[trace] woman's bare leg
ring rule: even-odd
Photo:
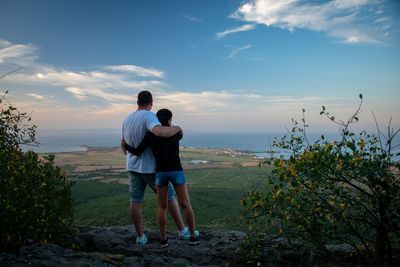
[[[191,237],[194,237],[195,225],[195,218],[193,210],[190,202],[189,197],[187,186],[186,182],[185,184],[181,185],[176,185],[174,186],[178,199],[179,203],[183,210],[184,216],[189,228]]]
[[[178,231],[185,229],[185,226],[183,222],[180,210],[177,199],[175,197],[173,200],[169,200],[168,203],[168,210],[171,216],[174,221]]]
[[[157,190],[158,208],[157,216],[158,228],[159,226],[161,240],[166,239],[167,216],[168,200],[168,196],[167,192],[168,190],[168,186],[163,186],[161,187],[157,186]]]

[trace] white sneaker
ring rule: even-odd
[[[136,244],[139,246],[143,246],[147,244],[148,240],[146,235],[144,233],[142,237],[137,237],[136,240]]]
[[[190,236],[190,232],[188,227],[185,227],[183,230],[179,231],[178,236],[179,239],[184,240],[189,240]],[[195,237],[198,237],[199,236],[199,232],[200,231],[196,230],[194,232]]]

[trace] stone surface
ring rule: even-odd
[[[174,266],[178,267],[189,266],[223,266],[227,267],[246,266],[246,262],[239,253],[239,247],[245,237],[245,233],[236,231],[205,231],[200,233],[200,243],[196,246],[189,246],[187,241],[178,239],[176,233],[168,233],[169,247],[160,249],[158,231],[145,232],[150,242],[145,246],[140,248],[136,244],[136,239],[130,226],[124,227],[108,227],[108,228],[94,227],[77,227],[76,243],[80,247],[75,250],[64,248],[53,244],[41,245],[34,244],[30,246],[21,247],[17,254],[0,252],[0,266],[24,267],[31,266],[64,266],[88,267],[95,266],[121,266],[125,267],[134,266]],[[300,243],[293,242],[289,243],[284,238],[268,238],[263,245],[262,262],[268,266],[310,266],[310,251]],[[354,251],[351,247],[344,245],[326,246],[332,253],[332,260],[324,259],[324,263],[333,262],[325,266],[343,266],[338,261],[347,265],[357,266],[357,261],[354,257]]]
[[[148,244],[142,248],[137,246],[135,242],[136,238],[132,232],[132,227],[117,227],[113,226],[108,228],[92,227],[78,227],[79,231],[76,238],[79,249],[75,250],[67,249],[53,244],[43,245],[34,245],[21,248],[18,254],[0,252],[0,266],[13,266],[11,267],[27,266],[147,266],[242,266],[239,253],[238,246],[246,234],[236,231],[218,232],[214,231],[204,232],[200,234],[200,243],[196,246],[189,246],[187,241],[178,239],[176,233],[168,233],[169,243],[169,247],[164,249],[159,248],[159,237],[157,231],[152,231],[146,232],[149,240]]]

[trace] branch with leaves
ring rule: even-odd
[[[301,123],[293,120],[293,128],[280,140],[274,142],[274,146],[282,150],[291,151],[289,158],[272,158],[269,162],[273,163],[275,167],[269,181],[270,190],[249,192],[242,200],[243,216],[252,228],[251,232],[267,229],[280,236],[299,239],[313,247],[317,253],[328,253],[325,245],[340,242],[353,245],[357,252],[361,263],[366,266],[390,266],[396,261],[400,261],[399,254],[395,259],[392,251],[400,251],[400,239],[399,234],[400,214],[400,164],[394,159],[400,155],[394,152],[399,145],[393,143],[400,130],[392,128],[390,119],[386,136],[379,128],[375,118],[378,134],[369,134],[364,131],[358,134],[351,131],[351,125],[359,120],[363,98],[360,93],[360,102],[352,115],[346,120],[339,120],[323,106],[320,113],[338,126],[341,141],[329,141],[322,135],[320,139],[313,143],[309,142],[306,130],[308,126],[303,108]],[[255,220],[250,219],[256,214]],[[259,223],[265,224],[262,228]]]

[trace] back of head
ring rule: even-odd
[[[142,91],[138,94],[137,101],[138,106],[146,106],[152,104],[153,102],[152,94],[148,91]]]
[[[170,110],[166,109],[161,109],[157,111],[157,114],[156,114],[160,122],[163,126],[170,126],[169,123],[169,121],[172,117],[172,112]]]

